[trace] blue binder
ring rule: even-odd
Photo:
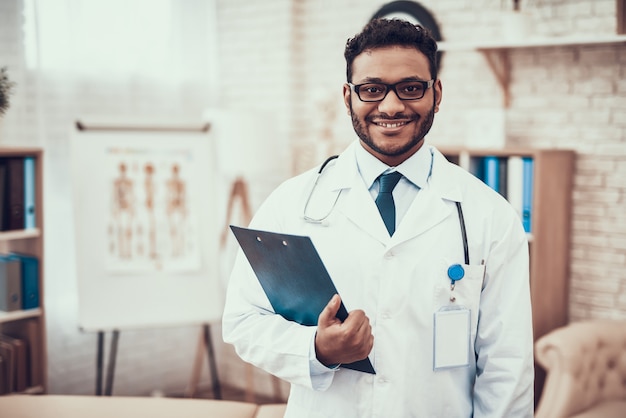
[[[35,161],[34,157],[25,157],[24,160],[24,228],[27,229],[36,227],[35,211]]]
[[[31,255],[16,253],[11,253],[10,255],[20,260],[21,264],[21,277],[22,299],[22,309],[31,309],[40,307],[39,283],[39,261],[37,257]]]
[[[529,157],[523,157],[523,183],[522,216],[522,220],[523,226],[526,232],[531,232],[532,220],[533,174],[533,159]]]
[[[484,176],[483,181],[490,187],[494,190],[498,192],[500,191],[499,172],[499,161],[498,157],[492,156],[486,156],[483,161],[484,167]]]
[[[22,309],[21,269],[21,264],[18,258],[10,255],[0,254],[0,311],[13,311]]]

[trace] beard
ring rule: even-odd
[[[418,145],[429,132],[433,124],[435,112],[435,100],[433,100],[433,105],[429,112],[427,113],[421,122],[419,129],[411,139],[411,140],[399,148],[391,150],[383,149],[376,145],[372,137],[367,133],[364,122],[370,121],[374,117],[368,116],[363,123],[354,113],[352,107],[352,103],[350,103],[350,111],[353,127],[357,135],[369,148],[382,155],[390,157],[394,157],[405,154]],[[399,115],[398,118],[411,119],[416,123],[419,123],[421,117],[417,117],[409,118],[404,115]],[[394,118],[384,118],[391,121]]]

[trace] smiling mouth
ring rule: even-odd
[[[385,128],[396,128],[404,126],[410,122],[411,121],[404,121],[400,122],[374,122],[375,125]]]

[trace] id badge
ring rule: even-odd
[[[433,370],[439,370],[460,367],[466,367],[469,365],[470,345],[470,310],[463,307],[453,308],[444,308],[434,313],[434,331]]]

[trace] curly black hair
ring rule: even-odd
[[[388,46],[395,46],[412,47],[423,53],[428,58],[431,78],[436,79],[438,71],[437,46],[436,41],[428,29],[420,25],[416,25],[407,21],[399,19],[395,19],[377,18],[370,21],[363,29],[360,33],[349,39],[346,43],[344,54],[346,61],[346,73],[348,82],[352,82],[352,65],[355,58],[365,51]]]

